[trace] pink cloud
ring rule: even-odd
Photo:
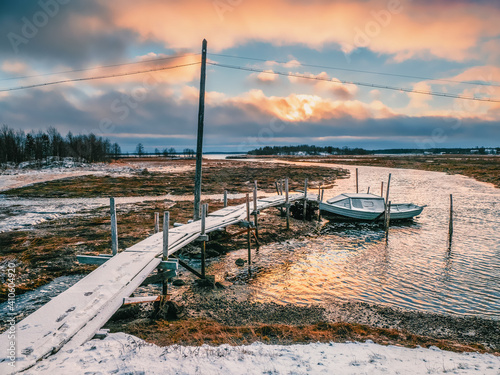
[[[210,51],[217,51],[244,44],[250,41],[264,41],[275,45],[300,44],[319,49],[327,44],[338,43],[348,53],[359,47],[367,47],[376,52],[393,54],[397,62],[414,57],[436,57],[461,61],[472,57],[483,38],[499,35],[497,24],[500,17],[500,9],[488,3],[456,3],[430,2],[420,3],[403,0],[380,1],[374,0],[363,1],[305,2],[287,0],[265,1],[242,1],[235,5],[225,1],[224,12],[217,11],[213,4],[221,2],[187,0],[176,2],[168,2],[157,0],[124,0],[119,3],[101,1],[104,6],[110,8],[113,22],[118,26],[137,32],[142,38],[162,42],[169,48],[182,49],[198,49],[203,38],[208,38]]]

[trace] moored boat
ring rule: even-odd
[[[324,202],[320,202],[319,206],[321,211],[347,218],[361,220],[372,221],[383,218],[385,209],[385,201],[383,197],[367,193],[345,193],[339,195]],[[425,206],[419,206],[411,203],[405,204],[391,204],[390,211],[390,220],[399,220],[410,219],[420,214]]]

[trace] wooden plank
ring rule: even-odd
[[[33,365],[39,360],[57,351],[63,346],[68,350],[77,347],[92,337],[123,303],[123,299],[129,296],[161,263],[163,254],[163,231],[153,235],[111,258],[100,257],[105,263],[74,285],[16,325],[17,335],[17,357],[15,371],[20,371]],[[199,220],[176,228],[169,229],[168,242],[168,255],[171,255],[200,236],[201,226]],[[207,233],[241,221],[246,217],[245,204],[221,210],[206,218],[205,227]],[[0,373],[5,374],[10,373],[12,369],[8,364],[8,333],[4,332],[0,337]],[[263,209],[283,204],[285,200],[283,196],[276,199],[257,201],[257,209]],[[304,194],[293,194],[288,197],[289,202],[304,198]]]

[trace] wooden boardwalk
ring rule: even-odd
[[[8,331],[0,335],[0,374],[8,374],[26,369],[62,348],[66,350],[77,347],[93,337],[96,333],[122,305],[125,298],[129,297],[159,265],[162,261],[163,243],[163,233],[159,232],[112,257],[84,278],[17,324],[15,343],[16,356],[15,367],[10,366],[9,349],[13,340],[8,338]],[[237,206],[227,207],[208,215],[205,223],[206,233],[244,221],[247,215],[245,203]],[[197,239],[201,234],[201,220],[169,229],[168,254],[170,255]],[[286,199],[284,195],[279,195],[257,200],[257,210],[283,205]],[[304,194],[289,194],[289,202],[304,199]],[[249,207],[254,210],[252,201]],[[307,198],[313,199],[312,195]]]

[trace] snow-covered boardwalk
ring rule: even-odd
[[[7,374],[29,368],[42,359],[58,351],[64,346],[65,350],[76,348],[91,339],[124,302],[124,298],[130,296],[161,263],[163,252],[163,233],[160,232],[112,257],[87,276],[16,325],[15,338],[8,337],[12,331],[7,331],[0,335],[0,374]],[[205,221],[205,233],[243,222],[247,217],[246,203],[237,206],[227,207],[208,215]],[[202,235],[201,220],[168,230],[168,254],[170,255]],[[271,207],[284,205],[287,199],[283,194],[257,200],[257,211]],[[304,199],[304,194],[292,194],[287,197],[290,202]],[[16,349],[15,368],[10,364],[14,361],[10,356],[12,346]],[[250,209],[254,212],[254,202],[250,202]]]

